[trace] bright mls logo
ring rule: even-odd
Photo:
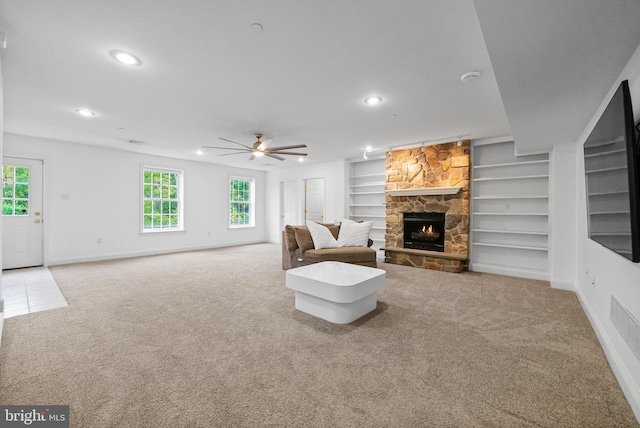
[[[27,426],[31,427],[52,428],[69,428],[69,406],[10,406],[0,405],[0,428],[19,427],[23,427]]]

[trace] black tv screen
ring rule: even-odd
[[[640,159],[638,151],[629,86],[625,79],[621,84],[584,144],[584,154],[589,238],[624,257],[634,262],[640,262]]]

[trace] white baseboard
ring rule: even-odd
[[[211,249],[256,244],[263,243],[266,241],[249,241],[245,242],[239,242],[223,244],[216,244],[190,247],[140,251],[124,252],[106,254],[102,254],[94,256],[76,257],[69,258],[49,259],[46,265],[50,266],[99,261],[120,259],[125,258],[140,257],[164,254]]]
[[[551,279],[550,282],[552,288],[560,289],[570,291],[575,291],[575,283],[571,281],[561,280]]]
[[[489,273],[508,276],[512,276],[530,279],[549,281],[549,274],[545,271],[539,271],[517,268],[513,268],[502,266],[483,263],[475,263],[471,262],[469,265],[469,270],[471,271]]]
[[[637,420],[640,421],[640,388],[631,375],[622,360],[620,356],[612,344],[603,326],[595,315],[593,310],[579,288],[576,288],[575,292],[583,309],[589,320],[615,376],[625,396],[626,397]]]

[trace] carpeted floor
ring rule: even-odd
[[[6,319],[0,358],[0,404],[69,404],[72,427],[466,427],[486,426],[577,427],[638,426],[574,293],[552,289],[545,282],[483,274],[451,274],[380,263],[387,272],[387,287],[378,294],[378,310],[349,325],[334,325],[295,310],[293,291],[284,286],[285,273],[280,267],[280,247],[273,243],[50,268],[70,307]]]

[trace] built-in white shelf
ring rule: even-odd
[[[549,178],[548,174],[542,174],[538,175],[515,176],[500,177],[496,177],[478,178],[473,179],[474,182],[488,181],[513,180],[539,179]]]
[[[482,212],[474,212],[473,215],[488,216],[540,216],[544,217],[548,216],[548,213],[527,213],[507,212],[503,213],[499,212],[490,212],[492,213],[486,212],[488,213]]]
[[[384,195],[384,191],[381,190],[381,191],[360,192],[350,192],[350,195]]]
[[[549,163],[548,159],[544,160],[524,161],[495,164],[481,165],[477,165],[473,166],[473,169],[478,169],[499,168],[529,165],[544,165]]]
[[[352,179],[371,178],[375,178],[379,177],[383,178],[386,177],[386,170],[385,172],[368,174],[352,175],[351,177]],[[384,180],[383,183],[384,185]]]
[[[472,146],[471,244],[470,265],[471,270],[549,280],[548,265],[549,216],[548,212],[549,192],[549,159],[548,154],[517,156],[513,142],[502,142]]]
[[[434,195],[449,195],[458,193],[462,187],[456,186],[450,186],[444,187],[445,186],[441,187],[424,188],[412,189],[387,190],[386,193],[393,197],[402,196],[411,196]]]
[[[354,188],[363,187],[384,186],[385,184],[385,182],[383,181],[379,181],[381,182],[368,182],[355,184],[351,184],[350,187]]]
[[[483,233],[500,234],[523,235],[549,236],[547,232],[527,231],[507,230],[485,229],[473,229],[473,232]]]
[[[533,199],[549,199],[548,195],[523,196],[511,196],[498,195],[494,196],[476,196],[471,199],[478,200],[517,200],[522,199],[526,200]]]
[[[386,162],[385,158],[351,162],[348,187],[349,201],[348,212],[348,218],[356,220],[372,221],[372,227],[370,233],[370,239],[374,242],[372,246],[378,253],[378,257],[384,257],[384,253],[381,249],[385,244],[386,222],[386,205],[385,196]]]
[[[548,247],[541,247],[521,245],[497,244],[499,243],[479,243],[477,242],[473,244],[477,246],[493,247],[509,249],[529,250],[534,251],[544,251],[544,252],[548,251]]]

